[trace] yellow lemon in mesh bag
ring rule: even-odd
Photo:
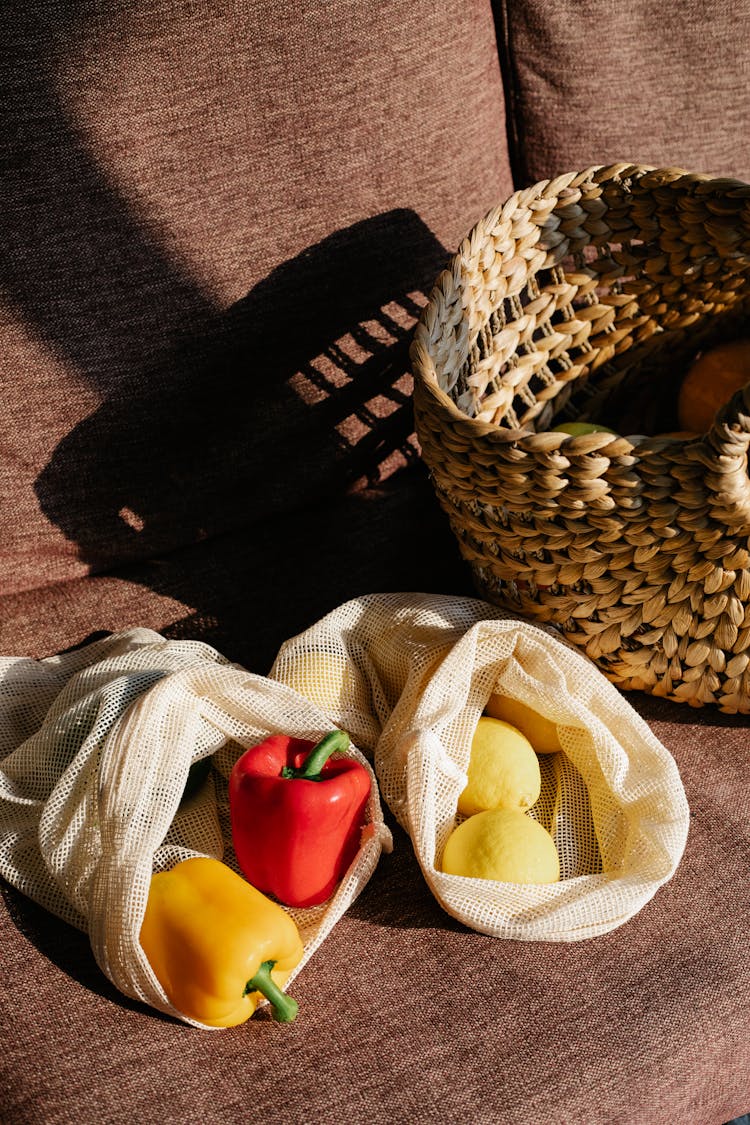
[[[288,665],[279,669],[276,674],[279,679],[326,712],[355,702],[360,686],[356,671],[344,654],[322,651],[299,652]]]
[[[469,817],[456,827],[448,838],[442,857],[442,869],[445,873],[519,884],[547,884],[559,881],[560,873],[559,856],[553,839],[543,826],[521,811],[508,809],[493,809]]]
[[[482,715],[478,721],[472,741],[470,759],[467,775],[468,783],[458,799],[458,812],[465,817],[485,810],[501,807],[524,810],[533,806],[539,797],[541,788],[541,775],[538,759],[530,742],[516,727],[505,721]]]
[[[552,753],[561,749],[556,724],[518,700],[500,693],[493,693],[485,707],[485,713],[489,716],[506,721],[517,727],[528,739],[537,753]]]

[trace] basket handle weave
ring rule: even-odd
[[[748,474],[748,448],[750,444],[750,382],[736,392],[719,411],[703,442],[693,446],[696,456],[708,471],[705,475],[704,482],[709,494],[709,506],[712,517],[736,533],[750,534],[750,478]]]

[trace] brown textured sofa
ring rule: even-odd
[[[132,624],[206,641],[253,671],[266,672],[281,642],[353,595],[390,589],[470,594],[471,583],[429,486],[412,433],[407,345],[436,273],[471,224],[516,188],[574,168],[624,159],[750,179],[748,5],[550,0],[487,1],[339,0],[324,4],[133,2],[7,2],[3,9],[0,329],[2,385],[0,456],[0,654],[43,657]],[[86,938],[5,885],[0,923],[0,1119],[10,1125],[80,1122],[387,1122],[722,1123],[750,1108],[750,743],[747,720],[634,695],[629,699],[676,758],[693,814],[687,850],[674,878],[632,921],[604,937],[568,945],[502,942],[464,928],[441,911],[425,885],[407,838],[394,824],[395,849],[295,983],[301,1018],[288,1028],[263,1019],[214,1035],[174,1023],[119,996],[95,966]]]

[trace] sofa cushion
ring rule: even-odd
[[[0,271],[4,425],[0,456],[2,592],[9,594],[147,559],[386,478],[416,458],[408,409],[407,333],[440,266],[475,219],[510,190],[502,91],[490,7],[486,0],[441,5],[393,0],[305,6],[293,20],[284,5],[244,4],[221,8],[162,0],[144,5],[19,3],[4,11],[2,163],[3,264]]]
[[[747,8],[740,15],[735,5],[690,2],[666,5],[639,0],[623,5],[592,0],[495,0],[512,138],[513,168],[518,187],[591,165],[621,162],[685,168],[692,171],[750,180],[750,137],[746,126],[750,112],[750,88],[746,80],[748,65]]]

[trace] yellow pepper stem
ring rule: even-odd
[[[275,965],[275,961],[270,960],[262,963],[254,975],[247,983],[245,987],[245,994],[255,991],[261,992],[271,1004],[273,1017],[280,1022],[292,1022],[297,1015],[299,1005],[296,1001],[281,990],[271,976],[271,971]]]

